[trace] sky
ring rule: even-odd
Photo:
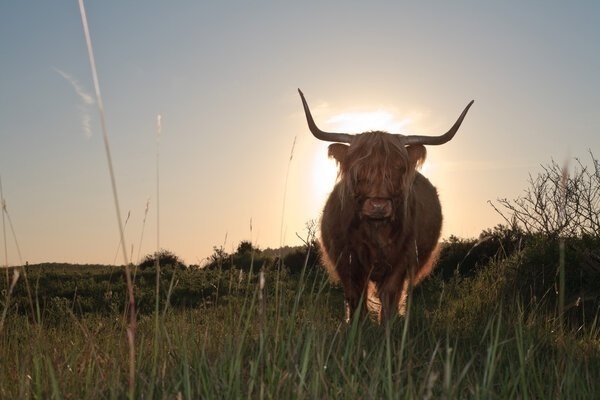
[[[243,239],[262,249],[301,244],[309,221],[318,221],[323,204],[335,180],[335,163],[327,158],[326,145],[309,134],[297,89],[302,89],[321,129],[358,133],[377,129],[406,134],[441,134],[450,127],[470,100],[476,100],[454,140],[442,146],[431,146],[422,171],[438,189],[444,213],[443,236],[477,237],[481,231],[504,221],[487,202],[522,195],[528,179],[553,159],[561,163],[576,157],[589,161],[589,151],[600,157],[600,3],[593,1],[302,1],[85,1],[85,7],[93,46],[128,257],[134,262],[159,248],[170,250],[189,264],[202,264],[216,246],[232,253]],[[97,102],[78,2],[64,1],[0,2],[0,177],[6,206],[0,264],[54,262],[121,264],[124,260]]]

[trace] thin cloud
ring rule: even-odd
[[[63,71],[57,68],[52,68],[70,84],[76,93],[83,102],[78,108],[80,112],[81,120],[82,127],[87,138],[92,137],[91,120],[91,116],[90,111],[88,107],[94,104],[94,100],[93,96],[86,92],[80,83],[74,78],[70,75]]]
[[[86,137],[90,138],[92,135],[91,120],[91,116],[88,109],[84,105],[80,105],[79,108],[81,117],[81,121],[84,132],[86,136]]]
[[[90,94],[86,92],[79,82],[74,78],[65,72],[57,68],[54,68],[55,71],[71,84],[74,89],[78,95],[84,102],[85,104],[90,105],[94,105],[94,99]]]

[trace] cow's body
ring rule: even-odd
[[[321,224],[321,244],[323,261],[331,276],[342,283],[347,303],[347,321],[362,300],[364,310],[367,302],[366,293],[370,281],[374,283],[381,305],[381,314],[386,310],[390,312],[400,305],[405,280],[412,276],[411,284],[415,284],[430,273],[435,262],[442,221],[441,208],[436,189],[424,176],[417,172],[413,186],[413,193],[409,198],[409,212],[406,219],[396,223],[358,218],[348,210],[348,215],[342,211],[344,207],[341,195],[341,181],[336,184],[324,207]],[[413,271],[408,271],[411,265],[417,266]],[[418,226],[417,230],[410,230],[411,226]],[[383,318],[389,317],[382,314]]]
[[[414,285],[431,272],[437,255],[437,246],[441,231],[442,221],[441,207],[436,189],[417,169],[425,159],[426,153],[424,145],[440,145],[452,139],[472,103],[468,105],[452,128],[444,135],[432,137],[420,136],[407,136],[377,131],[354,135],[324,132],[316,127],[304,98],[300,91],[310,130],[317,139],[336,142],[329,146],[329,155],[337,160],[339,165],[339,179],[324,207],[321,224],[321,243],[324,262],[332,277],[341,281],[347,301],[347,320],[351,319],[361,303],[365,312],[369,288],[373,286],[380,303],[379,320],[385,321],[398,312],[403,295],[408,285]]]

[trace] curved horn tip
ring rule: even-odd
[[[311,114],[309,107],[305,99],[302,91],[298,89],[303,105],[304,110],[308,125],[311,132],[317,139],[330,142],[351,143],[353,139],[353,135],[342,133],[325,132],[319,129],[316,125]]]
[[[466,114],[471,107],[474,103],[474,100],[471,100],[467,105],[464,110],[462,114],[461,113],[461,117],[466,116]]]
[[[474,103],[474,99],[472,100],[467,104],[466,109],[469,109]]]

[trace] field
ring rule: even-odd
[[[235,254],[216,253],[212,264],[204,268],[161,265],[158,275],[155,267],[133,268],[136,308],[134,347],[128,344],[127,291],[123,267],[52,265],[34,265],[2,273],[3,311],[0,345],[0,398],[280,398],[375,398],[404,399],[475,398],[488,399],[597,398],[600,394],[600,338],[598,325],[597,280],[590,283],[582,239],[566,245],[567,297],[561,314],[557,308],[554,272],[543,287],[539,275],[556,269],[560,255],[559,246],[549,239],[530,237],[506,240],[506,231],[494,231],[490,240],[474,242],[455,238],[445,243],[437,273],[413,291],[407,313],[385,328],[368,319],[343,323],[343,295],[339,287],[330,283],[314,257],[314,249],[304,248],[279,260],[249,246],[241,246]],[[13,271],[21,271],[12,292],[8,291]],[[134,372],[130,387],[129,372]]]
[[[344,322],[344,293],[338,284],[330,281],[319,260],[313,233],[300,248],[263,250],[243,241],[232,255],[217,247],[205,266],[185,265],[167,250],[148,256],[142,263],[119,266],[52,264],[8,266],[5,217],[21,260],[21,255],[0,182],[5,264],[0,271],[0,399],[600,399],[600,162],[590,151],[591,164],[576,158],[563,165],[551,161],[517,200],[499,199],[491,204],[507,224],[485,231],[476,239],[446,238],[435,273],[408,294],[405,313],[380,326],[373,315]],[[545,142],[594,146],[592,111],[595,73],[577,62],[590,63],[587,39],[595,31],[557,28],[593,26],[572,13],[523,14],[491,9],[492,20],[479,12],[465,14],[476,24],[460,23],[461,29],[449,29],[430,6],[421,13],[439,27],[413,37],[389,27],[411,24],[382,24],[385,30],[360,31],[372,12],[345,9],[340,25],[325,16],[340,16],[336,6],[307,21],[304,10],[252,7],[232,14],[228,8],[210,7],[188,19],[150,9],[92,7],[94,28],[98,27],[102,73],[115,74],[107,86],[114,125],[130,168],[148,174],[141,143],[133,133],[148,131],[137,114],[165,106],[178,140],[176,158],[193,162],[168,166],[191,176],[188,166],[202,159],[208,174],[231,165],[239,177],[239,167],[260,156],[264,169],[244,171],[245,181],[277,187],[260,172],[279,168],[262,155],[281,151],[280,145],[267,146],[275,137],[255,133],[287,131],[294,116],[286,110],[290,76],[302,84],[329,87],[332,75],[344,84],[340,95],[351,93],[368,104],[367,89],[387,103],[387,93],[376,88],[401,89],[406,95],[437,87],[435,96],[443,99],[451,93],[473,93],[488,102],[474,121],[475,140],[458,151],[472,156],[444,164],[461,173],[465,182],[494,185],[538,158]],[[128,262],[123,223],[94,54],[83,0],[78,1],[95,96],[59,66],[80,74],[80,54],[68,55],[70,21],[46,17],[27,8],[27,25],[11,14],[10,21],[21,21],[4,50],[17,52],[6,57],[27,79],[5,75],[18,84],[7,94],[6,132],[38,132],[38,141],[26,136],[26,154],[9,150],[7,163],[26,164],[27,171],[80,170],[72,138],[66,133],[83,130],[88,140],[92,136],[90,108],[97,107],[114,202],[124,263]],[[173,197],[233,199],[232,206],[221,207],[231,212],[255,187],[235,184],[224,170],[214,178],[240,190],[220,197],[205,189],[204,175],[194,176],[194,182],[172,178]],[[79,100],[78,115],[83,129],[72,129],[72,104],[53,82],[32,74],[48,65],[74,88]],[[162,117],[158,115],[156,138],[156,240],[159,248],[159,163]],[[444,75],[420,64],[436,54],[457,54]],[[23,188],[54,189],[61,199],[70,197],[65,185],[14,178]],[[429,113],[418,96],[398,125],[403,127]],[[509,143],[508,157],[483,157],[483,143]],[[285,219],[288,177],[296,143],[295,136],[285,176],[281,217]],[[334,60],[333,70],[321,61],[322,74],[304,60]],[[568,99],[581,99],[567,107],[551,100],[557,92]],[[25,93],[37,101],[14,113]],[[523,131],[506,128],[504,115],[511,115]],[[481,180],[467,177],[492,170],[499,173]],[[403,184],[412,187],[405,167],[399,169]],[[53,36],[47,19],[68,36]],[[403,13],[416,22],[420,13],[411,8]],[[44,39],[35,48],[27,30]],[[137,192],[134,175],[121,177]],[[91,198],[97,196],[74,184],[69,186]],[[207,134],[225,139],[205,144]],[[559,58],[561,68],[546,68]],[[306,25],[311,27],[311,35],[300,34]],[[369,193],[368,199],[392,199]],[[418,57],[407,57],[408,50],[417,50]],[[398,140],[402,147],[418,140]],[[139,250],[147,220],[144,214]],[[441,11],[444,21],[458,22]],[[95,173],[82,180],[97,182]],[[37,52],[53,58],[29,57]],[[387,149],[383,164],[391,166]],[[244,146],[248,139],[260,147]],[[455,128],[441,137],[452,138]],[[385,13],[375,12],[373,22]],[[368,75],[372,59],[376,68]]]

